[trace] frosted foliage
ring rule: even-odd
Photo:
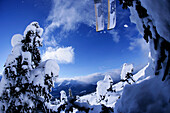
[[[136,24],[136,26],[139,32],[143,35],[143,30],[144,32],[142,21],[141,23],[140,17],[139,19],[136,9],[135,11],[135,7],[131,7],[129,8],[130,10],[130,14],[131,12],[130,18],[131,22]]]
[[[39,85],[44,86],[44,74],[43,76],[44,73],[43,68],[37,68],[31,71],[31,83],[33,81],[34,86],[35,85]]]
[[[44,83],[44,76],[47,75],[51,77],[52,77],[53,80],[57,79],[55,78],[58,77],[59,69],[59,67],[56,61],[54,60],[49,60],[45,61],[41,63],[40,64],[38,67],[31,71],[31,74],[34,84],[40,85],[38,84],[43,85]]]
[[[47,60],[41,63],[38,67],[40,68],[40,67],[44,68],[44,73],[50,75],[51,75],[52,72],[54,77],[55,75],[57,77],[59,73],[59,66],[55,60],[49,59],[51,60]]]
[[[147,13],[151,16],[149,17],[152,18],[153,22],[157,29],[159,34],[169,42],[170,42],[170,31],[169,33],[170,27],[169,28],[170,22],[169,20],[170,16],[169,10],[170,8],[170,4],[169,0],[162,0],[164,1],[156,0],[140,0],[143,7],[147,9]],[[130,17],[131,22],[135,23],[137,26],[137,28],[142,35],[143,35],[143,31],[144,31],[142,22],[140,18],[138,16],[137,12],[134,7],[130,7],[131,16]],[[152,33],[154,34],[153,30],[151,28]],[[135,2],[134,1],[134,5],[135,7]]]
[[[111,86],[112,84],[113,86],[113,81],[111,77],[109,76],[111,75],[106,75],[104,79],[105,80],[101,80],[97,82],[97,89],[96,87],[97,97],[99,101],[101,98],[101,96],[105,96],[107,92],[107,91]]]
[[[15,45],[21,44],[21,39],[22,41],[23,37],[21,34],[16,34],[12,37],[11,42],[12,47],[17,46]]]
[[[28,62],[28,65],[31,65],[31,61],[32,61],[31,57],[31,53],[29,52],[22,52],[22,63],[27,62]]]
[[[16,65],[16,63],[17,63],[15,58],[16,58],[13,54],[9,54],[11,55],[8,55],[8,57],[5,63],[6,68],[8,66]]]
[[[41,28],[37,28],[37,34],[38,32],[39,36],[42,36],[43,32],[43,29]]]
[[[158,0],[151,0],[153,1],[147,0],[142,0],[138,1],[134,1],[133,4],[133,6],[135,6],[130,8],[131,16],[130,15],[131,22],[135,23],[136,24],[138,29],[143,36],[147,43],[148,42],[149,42],[150,52],[150,56],[151,60],[149,61],[150,65],[148,68],[153,68],[150,72],[154,71],[154,74],[162,76],[162,80],[164,81],[169,72],[168,73],[169,67],[169,63],[168,63],[170,52],[169,52],[170,32],[170,26],[169,28],[170,22],[169,20],[170,16],[169,10],[170,8],[170,4],[169,0],[164,0],[160,1]],[[148,70],[149,73],[149,69]]]
[[[43,70],[36,70],[36,74],[38,74],[36,76],[30,75],[36,78],[33,79],[33,84],[35,85],[39,85],[44,86],[44,76],[42,76],[43,74],[41,71]]]
[[[34,31],[32,32],[36,33],[36,28],[37,30],[36,24],[38,27],[38,22],[32,22],[31,24],[27,26],[24,32],[24,38],[28,32],[29,31]]]
[[[19,87],[16,87],[15,90],[17,92],[20,90]]]
[[[32,43],[34,38],[35,40],[36,44],[35,42],[36,46],[39,46],[39,44],[42,45],[43,38],[41,37],[43,32],[43,29],[41,28],[40,27],[38,23],[39,22],[32,22],[31,24],[27,26],[24,32],[24,37],[26,37],[29,31],[30,33],[31,31],[32,35],[30,38],[31,38],[31,41]],[[32,44],[31,42],[30,44]]]
[[[146,70],[145,71],[146,75],[145,73],[145,76],[149,76],[154,77],[154,60],[151,55],[151,52],[149,52],[148,58],[149,62],[148,60],[148,66]]]
[[[170,8],[170,4],[169,0],[140,0],[143,7],[144,6],[146,8],[148,13],[152,18],[154,22],[154,24],[155,24],[159,34],[169,42],[170,42],[170,26],[169,28],[170,22],[169,20],[170,16],[169,10]]]
[[[133,71],[133,64],[128,64],[124,63],[122,68],[121,75],[121,79],[125,79],[126,74],[128,73],[132,73]]]
[[[45,74],[49,74],[49,76],[52,72],[53,74],[53,76],[58,76],[59,72],[59,67],[56,61],[54,60],[47,60],[45,67]]]
[[[22,51],[21,49],[22,45],[23,44],[19,44],[15,46],[14,46],[12,50],[12,54],[16,56],[17,57],[21,55]]]
[[[2,74],[2,78],[0,82],[0,96],[1,96],[3,92],[3,87],[4,89],[6,82],[7,84],[7,81]],[[1,109],[1,105],[0,103],[0,107]]]
[[[52,87],[54,83],[54,78],[58,75],[59,67],[57,63],[53,60],[48,60],[44,62],[41,62],[41,59],[39,50],[37,47],[41,46],[41,42],[42,40],[41,36],[43,32],[43,30],[36,21],[28,25],[25,31],[24,32],[24,36],[23,36],[19,34],[13,36],[11,40],[11,43],[13,47],[11,55],[10,53],[5,63],[5,67],[2,79],[0,83],[0,109],[4,112],[31,112],[35,111],[35,108],[40,104],[44,102],[48,102],[49,103],[52,97],[49,92],[50,92]],[[46,109],[44,105],[39,105],[45,109]]]
[[[24,32],[24,38],[28,32],[29,31],[33,31],[35,34],[37,32],[39,36],[41,36],[43,32],[43,29],[41,28],[40,27],[38,23],[39,22],[32,22],[31,24],[27,26]]]

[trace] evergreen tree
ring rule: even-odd
[[[96,90],[97,94],[97,102],[102,103],[100,104],[105,104],[106,105],[107,104],[109,95],[108,94],[109,92],[113,92],[113,88],[112,90],[113,86],[113,81],[111,77],[109,76],[111,75],[106,75],[104,79],[105,80],[101,80],[97,82],[97,86]]]
[[[61,96],[60,97],[60,102],[62,103],[66,103],[67,99],[66,93],[63,89],[62,91],[60,91]]]
[[[128,84],[131,84],[135,82],[133,79],[133,75],[132,72],[133,74],[133,69],[134,69],[132,64],[130,64],[124,63],[122,69],[121,73],[120,77],[121,75],[121,80],[120,80],[122,83],[122,87],[124,87],[127,81]]]
[[[68,96],[67,98],[65,91],[62,90],[60,93],[61,94],[60,97],[60,102],[55,105],[52,105],[56,107],[51,107],[51,112],[56,113],[54,112],[61,113],[69,113],[75,111],[79,112],[92,113],[100,112],[103,113],[113,113],[113,108],[109,107],[107,107],[104,105],[93,105],[95,106],[88,104],[90,103],[85,102],[81,102],[81,101],[78,96]]]
[[[12,52],[8,57],[5,64],[5,67],[3,75],[1,82],[2,86],[2,90],[0,96],[0,109],[4,112],[11,112],[9,113],[18,112],[35,112],[37,108],[40,104],[42,109],[43,107],[45,112],[46,111],[45,102],[49,102],[51,98],[51,96],[49,93],[53,84],[53,76],[57,76],[58,66],[58,65],[54,63],[54,61],[50,61],[42,62],[40,65],[41,60],[39,48],[37,47],[42,46],[42,39],[41,37],[43,30],[39,25],[37,22],[33,22],[29,25],[28,25],[25,31],[23,36],[19,34],[13,36],[12,40],[11,41],[13,47]],[[55,67],[56,69],[53,68],[49,70],[45,68],[48,68],[49,64]]]

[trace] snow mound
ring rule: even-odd
[[[170,102],[169,104],[170,96],[169,94],[170,90],[170,81],[169,81],[166,83],[160,81],[160,77],[155,77],[144,81],[139,84],[130,85],[126,85],[123,91],[122,97],[117,102],[115,108],[115,113],[121,113],[119,112],[126,113],[169,113],[170,111]]]
[[[58,64],[57,64],[56,60],[52,60],[51,58],[50,60],[46,60],[45,62],[42,62],[38,67],[43,67],[44,68],[44,73],[50,75],[52,74],[53,76],[56,76],[57,78],[58,74],[59,74],[59,69],[60,69]],[[53,73],[53,74],[52,73]]]
[[[16,56],[17,57],[21,55],[22,51],[21,46],[22,48],[22,44],[17,44],[19,45],[15,45],[12,49],[12,54]]]
[[[12,47],[17,46],[15,45],[21,44],[21,42],[23,38],[24,37],[20,34],[16,34],[12,37],[11,42]]]

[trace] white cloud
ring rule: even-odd
[[[46,51],[42,56],[42,60],[44,61],[48,59],[53,59],[57,60],[58,63],[63,63],[68,64],[69,63],[73,63],[74,59],[74,47],[73,49],[70,45],[70,47],[64,47],[66,48],[62,47],[56,48],[48,47]]]
[[[78,29],[80,24],[82,23],[95,29],[96,20],[95,19],[94,1],[92,0],[81,0],[81,3],[80,0],[53,0],[53,6],[47,19],[47,23],[49,23],[49,25],[45,28],[44,39],[45,45],[49,45],[53,44],[53,41],[51,41],[51,35],[53,35],[55,30],[57,30],[57,34],[54,36],[56,41],[56,42],[60,41],[63,37],[68,37],[70,31],[73,31]],[[113,41],[118,42],[119,42],[119,38],[118,33],[117,34],[115,30],[114,32],[107,32],[113,35]],[[108,13],[107,12],[107,8],[108,7],[104,8],[104,12]],[[104,6],[106,5],[107,4],[106,2]],[[106,18],[105,18],[106,20],[108,19]],[[59,38],[60,40],[58,40]]]
[[[83,76],[76,76],[72,78],[57,78],[59,79],[55,82],[63,82],[65,80],[69,80],[67,81],[74,80],[79,81],[90,84],[96,84],[99,80],[103,80],[105,75],[110,75],[114,81],[119,81],[120,79],[120,71],[122,70],[118,69],[113,69],[111,70],[107,71],[109,72],[102,73],[98,72],[100,73],[95,73]]]
[[[114,42],[118,43],[120,38],[120,35],[119,37],[118,32],[113,29],[109,31],[108,31],[112,36]]]
[[[54,36],[51,36],[51,37],[50,41],[44,41],[45,45],[47,45],[56,46],[57,44],[56,40],[55,40]]]
[[[90,0],[82,0],[81,2],[78,0],[70,0],[72,1],[66,0],[53,0],[53,7],[47,19],[47,22],[50,23],[45,29],[44,37],[45,41],[51,40],[49,38],[49,37],[55,29],[60,28],[60,30],[58,33],[59,35],[54,37],[58,37],[60,38],[64,35],[66,38],[67,36],[69,31],[72,31],[77,29],[79,25],[79,23],[83,23],[89,26],[95,26],[94,5],[94,1]],[[48,44],[47,42],[46,44]]]
[[[148,55],[149,51],[149,44],[147,43],[146,42],[143,38],[135,38],[131,39],[132,41],[130,43],[129,50],[131,50],[131,51],[137,48],[141,49],[142,51]]]

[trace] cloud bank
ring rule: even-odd
[[[92,0],[81,0],[81,2],[78,0],[53,0],[53,6],[48,17],[46,21],[47,21],[48,25],[46,26],[44,36],[44,41],[45,45],[49,45],[56,46],[62,38],[68,37],[70,32],[77,30],[79,28],[80,24],[84,24],[92,28],[93,29],[95,29],[96,23],[94,5],[94,1]],[[115,42],[119,42],[119,35],[117,31],[109,31],[108,33],[112,35],[114,43]],[[106,13],[107,14],[107,2],[104,2],[104,14]],[[104,15],[105,16],[105,21],[107,21],[107,15]],[[54,32],[55,30],[57,33],[56,35]]]
[[[67,47],[63,48],[65,47],[56,48],[48,47],[46,51],[42,56],[42,60],[44,61],[48,59],[54,59],[59,63],[65,63],[63,64],[73,63],[74,61],[74,47],[73,49],[70,45],[70,47]]]
[[[132,41],[130,43],[130,45],[128,49],[132,51],[133,50],[137,48],[138,48],[142,51],[144,51],[142,52],[146,55],[148,55],[149,51],[149,44],[147,43],[146,42],[143,38],[135,38],[131,39]]]
[[[93,2],[95,1],[91,0],[81,0],[81,2],[78,0],[70,0],[72,1],[66,0],[53,0],[53,6],[47,19],[47,21],[49,24],[45,29],[44,37],[45,41],[46,46],[47,45],[51,42],[49,41],[51,36],[52,34],[53,36],[52,32],[58,28],[59,30],[59,31],[56,37],[60,38],[67,37],[69,32],[78,29],[80,23],[83,23],[89,26],[93,26],[95,28],[94,4]]]

